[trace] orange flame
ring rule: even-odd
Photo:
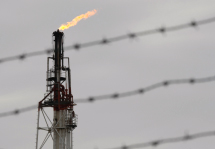
[[[79,21],[83,19],[87,19],[87,18],[92,16],[97,13],[97,10],[95,9],[91,11],[89,11],[86,13],[79,16],[78,16],[71,21],[72,22],[67,22],[67,24],[63,24],[59,27],[59,31],[60,30],[68,29],[68,28],[76,25]]]

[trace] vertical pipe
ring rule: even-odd
[[[62,137],[63,139],[62,135],[63,137],[62,133],[62,129],[58,129],[60,131],[58,131],[61,138],[59,138],[59,149],[63,149],[62,142],[63,144]],[[61,128],[62,126],[62,121],[63,120],[59,120],[59,127]],[[59,113],[60,116],[62,116],[62,110],[60,110]],[[62,119],[62,117],[60,118]]]
[[[48,92],[48,88],[49,82],[48,80],[49,76],[49,57],[47,57],[47,73],[46,71],[47,75],[46,80],[47,81],[46,86],[46,92]]]
[[[69,93],[72,103],[73,104],[73,100],[71,90],[71,79],[70,68],[68,68],[68,85]],[[72,105],[72,110],[73,108],[73,107]]]
[[[62,67],[64,67],[64,59],[63,56],[64,58],[64,53],[63,42],[63,38],[62,41]]]
[[[52,73],[49,69],[49,59],[54,59],[51,57],[47,57],[47,78],[46,78],[47,83],[47,87],[46,91],[49,92],[51,90],[48,90],[52,87],[50,86],[48,85],[50,85],[50,81],[47,80],[50,76],[51,78],[51,73]]]
[[[72,133],[73,129],[73,127],[70,134],[71,134],[71,149],[73,149],[73,131]]]
[[[53,149],[60,149],[58,147],[59,145],[57,141],[58,139],[59,141],[59,137],[55,129],[54,130],[54,138],[53,145]],[[58,116],[57,115],[57,111],[54,111],[54,120],[53,118],[54,123],[53,121],[54,127],[58,127],[56,125]]]
[[[54,61],[55,59],[55,64],[54,68],[55,74],[55,85],[54,98],[54,102],[58,104],[54,107],[54,118],[56,121],[56,123],[58,123],[56,127],[64,127],[63,126],[62,124],[64,120],[63,116],[63,112],[64,111],[60,110],[60,75],[62,67],[61,64],[61,59],[62,53],[61,49],[63,33],[58,31],[52,33],[55,37],[55,56]],[[58,136],[57,132],[54,132],[55,142],[53,143],[54,147],[54,149],[63,149],[63,145],[64,143],[62,139],[63,138],[65,138],[65,136],[62,136],[64,130],[60,129],[57,128],[58,133],[59,133],[60,137]]]
[[[63,136],[62,134],[63,138],[63,149],[65,149],[65,145],[66,141],[65,143],[66,139],[66,132],[65,119],[66,110],[62,110],[62,117],[63,115],[62,119],[63,117],[62,121],[62,125],[63,129],[62,130]]]
[[[70,146],[70,131],[71,130],[67,129],[66,136],[66,149],[71,149]]]
[[[66,110],[66,117],[65,117],[67,125],[66,132],[66,149],[70,149],[70,132],[71,128],[69,127],[70,121],[70,116],[69,118],[70,111],[68,110]]]

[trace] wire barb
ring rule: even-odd
[[[109,43],[108,39],[104,38],[101,42],[102,44],[106,44]]]
[[[23,54],[19,56],[19,59],[22,60],[26,58],[26,54]]]
[[[53,50],[51,49],[47,49],[45,50],[47,54],[49,54],[53,52]]]
[[[192,21],[190,25],[194,27],[198,26],[197,25],[197,22],[193,21]]]
[[[77,44],[74,45],[74,49],[79,50],[81,46],[81,45],[77,43]]]

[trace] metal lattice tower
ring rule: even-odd
[[[72,107],[76,105],[73,101],[73,96],[71,92],[71,83],[70,72],[69,57],[64,57],[63,42],[63,38],[64,34],[58,30],[53,33],[55,45],[55,49],[52,57],[47,57],[47,88],[45,96],[38,104],[38,113],[37,126],[36,145],[36,149],[42,149],[49,138],[53,139],[53,149],[73,149],[72,132],[77,126],[77,116],[74,111]],[[43,141],[39,141],[39,130],[48,131]],[[49,118],[49,114],[44,110],[47,108],[53,108],[53,121]],[[44,123],[41,123],[40,118],[41,112],[44,122]],[[54,61],[54,65],[50,68],[50,61]],[[39,126],[45,123],[46,126]]]

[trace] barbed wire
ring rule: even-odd
[[[133,39],[137,37],[149,35],[158,33],[162,33],[176,31],[192,27],[196,27],[201,25],[208,24],[214,22],[215,22],[215,17],[213,17],[211,18],[198,21],[192,21],[188,23],[177,25],[169,27],[163,27],[155,29],[142,31],[138,32],[131,33],[114,37],[110,38],[104,38],[100,40],[96,40],[91,42],[81,43],[77,43],[70,46],[64,47],[64,49],[65,51],[70,50],[79,50],[82,48],[91,47],[97,45],[104,45],[109,43],[116,42],[130,38],[131,39]],[[0,59],[0,63],[20,59],[18,60],[23,60],[28,57],[36,56],[45,54],[49,54],[53,52],[53,49],[44,49],[46,50],[31,52],[27,53],[9,57],[2,58]]]
[[[187,79],[182,79],[168,80],[153,84],[143,88],[141,88],[131,91],[119,93],[105,94],[107,95],[94,96],[87,98],[82,99],[78,99],[74,102],[79,103],[85,103],[92,102],[97,100],[112,99],[121,98],[135,95],[139,94],[143,94],[147,92],[151,91],[158,88],[167,86],[175,84],[189,84],[200,83],[204,83],[208,82],[215,81],[215,76],[211,76],[209,77],[200,78],[196,79],[195,78]]]
[[[156,147],[162,144],[176,143],[181,142],[188,141],[200,138],[210,137],[215,136],[215,131],[207,131],[203,132],[197,133],[191,135],[187,134],[183,136],[179,137],[175,137],[163,139],[157,140],[141,143],[134,144],[130,145],[125,145],[121,147],[109,148],[110,149],[128,149],[141,148],[148,147],[153,146],[151,147]]]
[[[203,83],[215,81],[215,76],[209,76],[211,77],[198,78],[182,79],[168,80],[153,84],[143,88],[141,88],[131,91],[119,93],[115,93],[103,95],[89,97],[87,98],[76,99],[75,102],[76,103],[91,103],[94,101],[98,100],[113,99],[120,98],[137,95],[138,94],[143,94],[145,93],[161,87],[164,87],[175,84],[175,85],[180,84],[188,84]],[[12,115],[17,115],[24,112],[28,112],[29,111],[37,108],[37,105],[33,105],[24,108],[18,109],[12,111],[1,113],[0,114],[0,118]]]

